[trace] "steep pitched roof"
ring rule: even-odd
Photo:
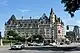
[[[54,14],[53,9],[54,8],[51,8],[50,15],[53,14]]]
[[[7,20],[7,24],[9,24],[11,20],[15,23],[16,22],[16,18],[15,15],[12,15],[8,21]]]
[[[43,13],[42,17],[40,17],[39,21],[48,21],[49,20],[45,13]]]
[[[16,21],[18,22],[29,23],[35,23],[36,22],[37,24],[38,20],[39,19],[22,19],[24,20],[21,19]]]

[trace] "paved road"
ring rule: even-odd
[[[41,50],[9,50],[9,48],[0,48],[0,53],[80,53],[80,51],[56,51],[44,50],[45,51]]]
[[[0,48],[0,53],[65,53],[62,51],[56,51],[58,52],[54,51],[50,51],[49,49],[49,51],[45,51],[39,50],[41,51],[37,50],[7,50],[10,48]]]

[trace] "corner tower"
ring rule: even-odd
[[[50,14],[49,18],[51,23],[55,23],[56,19],[55,21],[56,18],[55,16],[56,16],[53,11],[53,8],[51,8]]]

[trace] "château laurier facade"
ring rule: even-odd
[[[39,34],[43,36],[45,40],[47,40],[51,41],[52,39],[55,40],[59,40],[57,41],[64,39],[64,24],[60,18],[56,18],[58,17],[54,14],[52,7],[51,10],[50,15],[48,18],[45,13],[38,19],[32,19],[30,16],[30,19],[23,19],[23,16],[22,19],[18,19],[20,20],[16,19],[16,18],[13,14],[10,19],[5,23],[5,30],[4,33],[6,37],[7,35],[7,31],[13,30],[17,32],[20,36],[29,36]]]

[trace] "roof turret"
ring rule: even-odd
[[[54,14],[53,9],[54,8],[51,8],[50,15],[53,14]]]

